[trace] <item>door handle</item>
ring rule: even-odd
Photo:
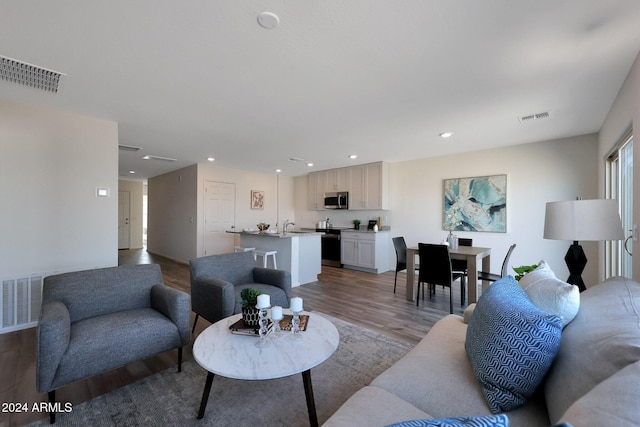
[[[624,248],[627,253],[631,256],[632,256],[632,252],[629,250],[628,245],[629,240],[631,240],[633,236],[634,235],[631,235],[627,237],[624,242]]]

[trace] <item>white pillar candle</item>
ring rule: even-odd
[[[299,312],[303,310],[303,302],[302,298],[298,297],[292,297],[290,303],[290,308],[292,312]]]
[[[271,318],[276,321],[281,320],[283,317],[283,310],[281,306],[273,306],[271,312]]]
[[[270,307],[270,296],[267,294],[262,294],[257,296],[257,308],[266,308]]]

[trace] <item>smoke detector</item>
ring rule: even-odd
[[[54,93],[58,93],[61,77],[66,74],[40,67],[0,55],[0,78],[9,82],[19,84],[41,90]]]
[[[258,15],[257,20],[260,26],[266,29],[273,29],[278,26],[280,21],[278,16],[271,12],[263,12]]]

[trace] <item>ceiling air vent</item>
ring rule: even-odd
[[[165,157],[150,155],[146,155],[142,157],[144,158],[142,159],[149,160],[157,160],[173,162],[177,161],[177,159]]]
[[[0,55],[0,78],[9,82],[15,83],[41,90],[54,93],[58,93],[61,77],[66,74],[55,71],[39,67],[33,65]]]
[[[550,118],[551,114],[550,112],[542,112],[540,113],[532,114],[525,116],[518,117],[518,119],[520,123],[524,123],[531,122],[543,119],[547,119]]]
[[[119,150],[126,151],[136,152],[140,150],[141,150],[142,147],[133,146],[120,144],[118,146]]]

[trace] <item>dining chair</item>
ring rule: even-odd
[[[418,243],[419,250],[420,264],[416,301],[417,306],[419,306],[419,299],[420,288],[422,285],[422,297],[424,300],[424,284],[428,284],[430,299],[435,289],[435,285],[442,285],[450,288],[450,313],[453,314],[452,283],[459,278],[462,278],[463,274],[458,272],[452,272],[451,261],[448,245]]]
[[[452,267],[452,271],[457,273],[461,273],[464,275],[461,279],[461,300],[463,304],[466,296],[466,287],[468,280],[468,268],[466,258],[465,260],[455,259],[451,260]],[[464,246],[469,247],[473,246],[473,238],[459,238],[458,241],[459,246]]]
[[[394,293],[396,293],[397,280],[398,272],[406,270],[406,256],[407,246],[404,237],[393,237],[392,239],[397,258],[395,271],[394,286]],[[419,265],[415,264],[415,270],[418,271],[419,269]]]
[[[517,244],[512,244],[508,250],[502,265],[501,274],[494,274],[494,273],[478,271],[478,280],[482,280],[489,281],[493,282],[499,280],[499,279],[508,275],[508,269],[509,261],[513,251]]]

